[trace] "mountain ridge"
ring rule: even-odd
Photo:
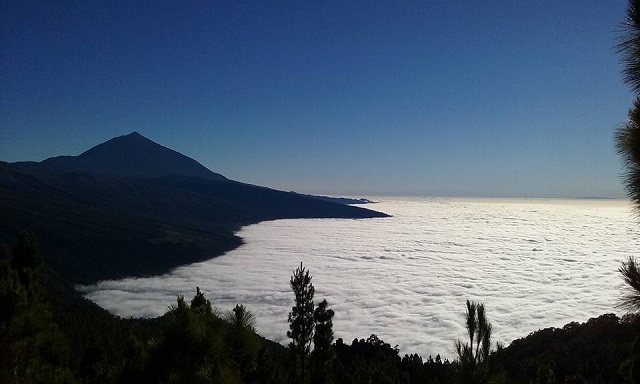
[[[230,180],[222,176],[212,177],[208,170],[203,177],[194,175],[175,166],[172,172],[159,172],[160,177],[137,177],[131,172],[104,172],[105,167],[79,168],[76,163],[63,161],[50,168],[46,161],[39,163],[0,163],[0,210],[3,218],[0,222],[0,250],[7,247],[21,230],[31,231],[38,238],[49,265],[59,274],[73,283],[86,284],[129,276],[145,276],[165,273],[181,265],[210,259],[240,246],[243,240],[234,234],[243,226],[268,220],[302,218],[345,218],[354,219],[388,217],[384,213]],[[156,144],[138,134],[124,136],[126,143],[141,144],[137,150],[150,146],[152,152],[161,151]],[[85,152],[96,158],[95,153],[108,153],[115,141],[108,141]],[[178,160],[182,165],[184,155],[175,156],[170,152],[169,158]],[[117,150],[110,153],[124,153]]]
[[[12,163],[21,166],[42,171],[55,173],[84,172],[96,173],[149,179],[167,176],[174,174],[220,180],[229,180],[223,175],[213,172],[195,160],[169,148],[156,143],[135,131],[129,134],[115,137],[91,148],[77,156],[61,156],[51,157],[40,162],[28,162]]]

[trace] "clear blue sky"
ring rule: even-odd
[[[355,195],[389,194],[507,196],[624,196],[619,176],[623,168],[614,147],[613,132],[624,121],[633,96],[620,79],[620,58],[614,50],[625,14],[626,1],[302,1],[51,1],[7,0],[0,7],[0,161],[39,160],[63,154],[76,155],[105,140],[134,131],[197,160],[210,169],[237,180],[287,190],[312,193]]]

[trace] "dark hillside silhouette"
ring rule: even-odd
[[[55,158],[39,163],[0,163],[0,245],[7,244],[22,230],[32,231],[39,239],[48,264],[64,277],[75,283],[86,283],[127,276],[141,276],[165,273],[178,266],[211,258],[233,249],[243,242],[233,233],[243,226],[266,220],[289,218],[359,218],[384,217],[382,213],[287,192],[232,181],[210,171],[191,159],[134,133],[113,139],[97,146],[77,157]],[[49,164],[58,162],[53,173]],[[135,177],[142,172],[145,177]],[[130,162],[131,168],[123,167]]]

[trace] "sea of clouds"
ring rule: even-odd
[[[640,250],[639,227],[629,204],[622,201],[449,199],[439,198],[387,199],[367,207],[394,215],[389,218],[354,220],[313,219],[271,221],[245,227],[238,233],[247,244],[227,254],[208,261],[178,268],[169,274],[150,278],[131,278],[79,287],[88,298],[115,314],[125,317],[152,317],[164,314],[180,293],[190,301],[198,285],[214,306],[226,311],[241,302],[256,314],[259,334],[286,345],[287,315],[294,302],[288,279],[301,261],[310,270],[316,291],[316,303],[326,298],[335,311],[334,332],[346,342],[374,334],[393,346],[397,344],[402,353],[454,357],[453,342],[465,335],[464,321],[465,301],[469,299],[484,302],[493,328],[494,340],[506,343],[545,327],[560,327],[572,321],[582,322],[605,313],[624,313],[615,306],[625,288],[617,270],[623,260]]]

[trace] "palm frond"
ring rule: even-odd
[[[629,197],[636,208],[636,210],[640,210],[640,98],[637,98],[628,114],[628,119],[626,123],[616,131],[616,146],[626,165],[626,171],[623,176],[626,190]]]
[[[640,310],[640,271],[637,262],[634,257],[629,257],[625,263],[624,261],[618,270],[627,286],[627,292],[622,297],[618,306],[627,309],[636,311]]]
[[[623,54],[623,60],[625,67],[623,71],[623,80],[632,87],[636,93],[640,93],[640,0],[630,0],[625,21],[622,26],[623,32],[623,37],[616,47],[617,51]]]

